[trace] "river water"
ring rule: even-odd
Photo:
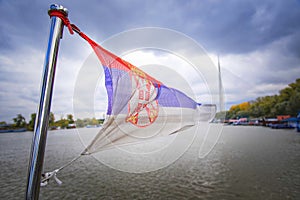
[[[221,136],[212,151],[205,158],[199,158],[198,154],[199,146],[196,141],[182,156],[173,163],[161,169],[145,173],[130,173],[117,170],[107,166],[91,156],[84,156],[66,168],[58,176],[64,183],[59,186],[53,181],[46,187],[40,189],[40,199],[154,199],[268,199],[272,200],[293,199],[300,199],[300,134],[293,130],[274,130],[262,127],[240,127],[224,126]],[[0,191],[1,199],[23,199],[25,194],[28,160],[32,137],[31,131],[23,133],[16,133],[0,134],[0,154],[1,164]],[[48,136],[44,167],[46,171],[55,169],[76,156],[83,150],[83,145],[75,129],[69,130],[49,131]],[[106,150],[105,154],[113,156],[113,151]],[[98,131],[90,129],[82,129],[81,132]],[[121,158],[118,162],[126,164]]]

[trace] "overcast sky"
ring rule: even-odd
[[[221,64],[225,93],[226,105],[227,109],[233,104],[255,99],[260,96],[273,95],[300,76],[300,2],[296,0],[228,0],[164,1],[138,0],[100,1],[96,0],[84,1],[75,0],[71,1],[49,1],[12,0],[8,1],[0,1],[0,90],[0,121],[9,121],[19,113],[23,114],[29,122],[29,115],[36,111],[39,98],[40,83],[49,29],[49,18],[47,11],[51,3],[61,4],[68,8],[70,20],[96,41],[101,44],[112,36],[131,29],[147,27],[159,27],[171,29],[182,33],[193,39],[203,47],[215,64],[217,64],[217,55],[220,55]],[[56,118],[62,114],[73,113],[73,96],[76,79],[81,67],[92,51],[87,44],[77,36],[71,36],[65,28],[64,36],[60,47],[53,100],[52,111],[56,114]],[[106,108],[102,108],[98,110],[104,112]]]

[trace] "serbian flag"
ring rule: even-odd
[[[157,136],[170,135],[187,129],[197,124],[201,121],[210,121],[214,116],[216,109],[216,105],[202,105],[180,91],[174,88],[170,88],[161,82],[130,63],[124,60],[105,49],[92,40],[81,31],[79,35],[89,42],[100,61],[104,70],[105,78],[105,83],[108,99],[107,117],[100,131],[87,147],[83,154],[89,154],[118,145],[145,141]]]

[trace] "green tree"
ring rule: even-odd
[[[227,113],[227,118],[233,118],[240,117],[246,115],[253,117],[275,117],[278,115],[287,115],[296,116],[300,111],[300,79],[298,79],[293,83],[289,84],[285,89],[280,90],[278,95],[259,97],[254,101],[247,102],[236,105],[233,105]]]
[[[55,122],[55,126],[60,127],[63,129],[67,128],[69,124],[69,121],[66,119],[61,119]]]
[[[253,117],[257,118],[261,116],[262,116],[262,112],[260,107],[258,103],[259,102],[253,101],[251,102],[250,103],[249,113],[252,118]]]
[[[28,129],[29,131],[33,131],[34,129],[36,117],[36,113],[32,113],[31,116],[31,118],[28,125]]]
[[[248,111],[249,110],[241,110],[237,112],[236,115],[238,118],[243,118],[244,117],[248,118],[250,115]]]
[[[294,116],[298,115],[297,114],[300,110],[300,79],[298,79],[293,83],[289,84],[288,87],[285,88],[279,91],[279,94],[277,104],[275,105],[277,114],[288,114]]]
[[[99,124],[103,124],[105,120],[106,119],[98,119]]]
[[[76,127],[81,128],[85,126],[84,121],[81,119],[77,119],[75,123],[76,123]]]
[[[14,124],[14,126],[18,128],[22,128],[26,127],[26,122],[25,117],[24,117],[20,114],[18,114],[16,118],[13,118]]]
[[[73,115],[72,114],[68,114],[67,117],[68,122],[69,120],[69,124],[73,124],[74,122]]]
[[[91,121],[91,125],[98,125],[99,123],[99,122],[96,118],[92,118]]]
[[[55,120],[54,114],[51,112],[50,111],[49,118],[49,126],[54,126]]]
[[[282,101],[284,102],[279,102],[275,105],[274,110],[275,108],[275,115],[278,115],[287,114],[287,110],[288,104],[290,102],[286,101]]]

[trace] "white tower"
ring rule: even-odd
[[[225,111],[224,110],[224,100],[223,87],[221,74],[220,63],[219,54],[218,57],[218,64],[219,80],[219,112]]]

